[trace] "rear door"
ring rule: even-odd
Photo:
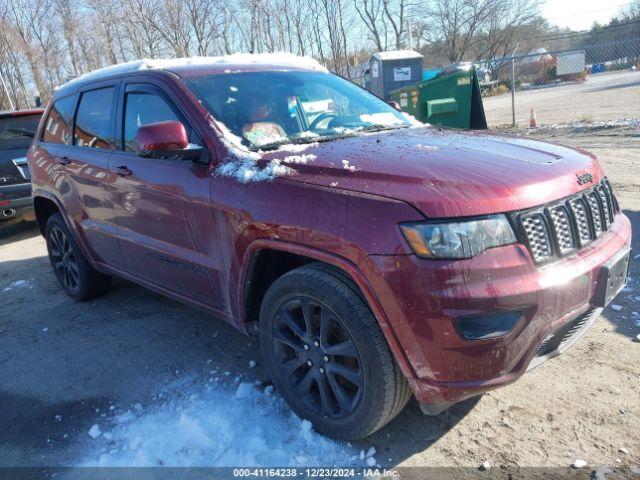
[[[119,149],[110,158],[110,170],[119,174],[114,186],[115,190],[114,203],[119,212],[117,219],[122,257],[121,269],[149,283],[199,303],[219,309],[223,307],[221,284],[220,260],[215,238],[216,232],[210,209],[210,166],[186,160],[145,158],[138,155],[135,142],[136,131],[141,126],[164,121],[180,121],[185,125],[191,143],[203,145],[201,137],[167,92],[158,86],[146,83],[123,83],[120,96],[121,112],[118,118]]]
[[[60,192],[67,216],[73,221],[97,260],[110,265],[119,264],[121,256],[114,226],[115,212],[113,208],[112,195],[112,186],[116,176],[109,171],[108,164],[115,142],[115,122],[118,91],[120,80],[92,84],[78,93],[74,116],[72,141],[60,144],[55,148],[55,158],[64,173],[64,185]]]

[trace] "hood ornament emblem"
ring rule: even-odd
[[[590,173],[586,173],[584,174],[576,174],[578,185],[583,185],[587,183],[593,183],[594,179],[592,174]]]

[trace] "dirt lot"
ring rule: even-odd
[[[267,399],[274,396],[258,382],[255,395],[246,400],[239,386],[265,380],[256,343],[212,317],[120,280],[106,297],[87,303],[74,303],[60,291],[47,261],[44,241],[32,225],[6,226],[0,243],[0,465],[165,464],[229,465],[232,461],[268,464],[282,458],[301,465],[358,461],[360,451],[375,447],[375,463],[385,466],[477,466],[486,461],[496,466],[568,466],[577,459],[584,459],[590,467],[628,465],[638,469],[640,458],[640,343],[633,341],[640,331],[640,259],[633,260],[628,288],[613,302],[621,307],[608,308],[594,326],[570,351],[530,372],[513,385],[457,406],[436,418],[424,417],[413,403],[386,428],[365,441],[342,446],[309,434],[282,406]],[[554,140],[589,148],[603,159],[621,204],[637,232],[640,227],[640,130],[556,131],[535,133]],[[640,251],[639,236],[634,237],[634,250]],[[234,420],[231,425],[221,423],[227,415]],[[207,410],[207,417],[193,410]]]
[[[539,125],[545,125],[580,122],[611,121],[626,119],[640,119],[638,108],[640,104],[640,71],[626,71],[591,75],[585,82],[553,87],[516,91],[516,125],[525,126],[529,124],[530,108],[535,108]],[[512,124],[511,93],[485,98],[484,103],[487,120],[490,126]]]

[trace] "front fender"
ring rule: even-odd
[[[237,288],[241,294],[239,298],[239,311],[236,316],[246,328],[245,290],[247,277],[249,273],[252,258],[258,251],[267,249],[300,255],[338,268],[358,287],[369,307],[376,318],[392,352],[405,377],[411,382],[416,377],[403,349],[400,345],[387,316],[376,293],[368,279],[357,265],[348,259],[327,251],[296,243],[270,239],[259,239],[252,242],[245,251],[242,264],[242,272],[238,280]]]

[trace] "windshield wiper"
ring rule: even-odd
[[[337,132],[333,135],[322,135],[311,137],[295,137],[281,140],[258,146],[249,147],[251,151],[261,151],[274,150],[283,145],[292,144],[300,144],[320,142],[327,142],[356,136],[360,133],[365,132],[374,132],[399,129],[402,128],[408,128],[410,125],[396,125],[392,126],[386,125],[371,125],[367,126],[360,126],[353,128],[347,128],[343,131]]]
[[[298,144],[313,143],[318,141],[322,141],[322,137],[297,137],[289,138],[265,144],[258,146],[253,146],[249,149],[253,151],[264,150],[272,150],[277,148],[283,145],[294,144]]]
[[[404,128],[408,128],[410,126],[408,125],[369,125],[371,126],[366,126],[361,128],[359,131],[370,132],[384,131]]]

